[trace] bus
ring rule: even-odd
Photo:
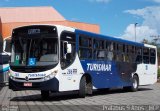
[[[10,36],[5,38],[4,37],[3,44],[3,53],[4,53],[9,56],[11,56],[11,46],[10,48],[11,41],[11,37]]]
[[[9,60],[10,56],[6,53],[4,51],[4,47],[5,49],[4,45],[4,41],[1,35],[0,37],[0,84],[3,84],[8,83],[8,76],[9,64]]]
[[[58,25],[27,25],[29,26],[24,26],[13,29],[11,40],[11,58],[10,65],[9,84],[9,88],[15,91],[26,90],[40,90],[42,99],[48,98],[51,92],[57,92],[74,91],[78,92],[79,96],[84,98],[86,95],[90,95],[94,92],[92,91],[98,89],[121,87],[128,90],[133,91],[137,91],[140,85],[150,85],[156,83],[157,79],[157,50],[156,46],[124,40],[119,38],[115,38],[110,36],[106,36],[85,31],[69,27]]]

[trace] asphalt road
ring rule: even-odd
[[[8,89],[8,86],[2,88],[0,92],[0,111],[52,111],[50,110],[57,111],[96,111],[101,110],[99,111],[108,110],[127,110],[127,108],[133,111],[142,110],[146,110],[150,111],[155,110],[160,110],[160,99],[160,83],[159,83],[149,86],[141,86],[137,92],[127,92],[121,89],[112,90],[106,91],[94,91],[94,92],[93,96],[88,96],[85,98],[79,98],[76,92],[72,92],[51,94],[50,98],[47,100],[42,100],[41,98],[40,91],[15,91],[17,92]]]

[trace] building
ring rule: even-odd
[[[75,22],[67,20],[59,13],[52,7],[16,7],[12,8],[0,8],[0,34],[1,34],[3,38],[5,38],[11,35],[12,29],[16,27],[21,26],[32,24],[55,24],[67,26],[77,28],[83,30],[89,31],[92,32],[99,33],[100,27],[99,29],[99,25],[93,24],[84,23],[80,22]]]

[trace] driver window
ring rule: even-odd
[[[61,38],[61,44],[60,48],[61,58],[61,67],[62,69],[66,68],[71,65],[74,61],[76,53],[76,49],[75,45],[76,47],[75,43],[76,37],[74,33],[72,32],[64,31],[63,33],[62,31]],[[71,44],[71,53],[67,53],[67,44]]]

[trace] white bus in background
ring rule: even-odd
[[[8,38],[4,40],[2,38],[1,42],[1,46],[0,57],[0,82],[1,84],[8,83],[8,77],[9,63],[10,56],[10,52],[11,51],[7,50],[6,51],[4,50],[10,48],[10,44],[9,46],[10,42],[11,41],[7,40],[11,38]],[[6,52],[7,51],[9,52]]]
[[[139,85],[148,85],[156,83],[157,79],[157,49],[155,46],[134,42],[108,36],[101,35],[72,28],[58,25],[29,25],[31,26],[26,26],[15,28],[12,33],[11,46],[12,46],[11,51],[10,74],[9,77],[9,88],[15,91],[24,90],[41,90],[41,94],[43,98],[49,97],[50,92],[77,91],[79,91],[79,96],[84,98],[86,94],[92,94],[93,89],[100,89],[116,87],[123,87],[132,91],[137,91]]]
[[[3,52],[8,55],[11,56],[11,37],[9,36],[10,37],[6,37],[3,42]]]

